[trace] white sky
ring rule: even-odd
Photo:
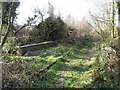
[[[85,17],[88,16],[89,12],[89,10],[95,11],[93,10],[96,10],[92,8],[95,8],[95,4],[99,1],[103,2],[108,1],[110,0],[22,0],[21,0],[21,4],[18,10],[18,11],[20,14],[19,13],[18,18],[17,20],[18,24],[24,24],[26,19],[27,19],[28,16],[33,16],[33,14],[34,14],[32,10],[37,7],[38,7],[42,10],[44,11],[44,9],[47,13],[48,5],[48,1],[54,6],[56,12],[60,12],[60,13],[63,17],[64,18],[70,14],[73,17],[78,20],[81,20],[85,15]]]

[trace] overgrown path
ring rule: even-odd
[[[41,82],[46,87],[62,88],[64,87],[81,88],[86,87],[88,85],[92,82],[92,76],[90,72],[91,72],[91,69],[90,69],[92,65],[90,64],[92,64],[92,60],[91,59],[93,56],[93,49],[92,44],[87,44],[89,45],[86,45],[82,46],[84,45],[78,46],[80,45],[70,46],[64,47],[65,50],[70,49],[72,46],[72,50],[64,59],[63,57],[64,62],[61,62],[61,60],[56,63],[56,65],[54,65],[51,69],[46,72],[44,78],[43,78],[44,80],[39,82],[39,86]],[[62,45],[62,47],[61,50],[63,47]]]
[[[69,41],[64,43],[58,44],[58,46],[40,50],[39,51],[31,52],[31,55],[35,56],[33,57],[22,57],[14,56],[16,57],[10,56],[12,57],[6,56],[2,57],[6,60],[6,63],[4,63],[4,69],[3,67],[4,73],[3,71],[4,77],[4,85],[17,87],[18,86],[31,87],[31,86],[36,88],[64,88],[62,87],[69,88],[83,88],[91,84],[93,80],[92,79],[92,73],[91,75],[92,70],[91,68],[93,61],[92,63],[93,52],[94,50],[92,45],[92,41],[88,39],[84,38],[82,39],[84,40],[78,39],[71,41],[73,42]],[[38,73],[39,71],[54,62],[57,58],[58,59],[56,63],[46,71],[41,73]],[[8,68],[8,70],[10,74],[6,73],[6,68]],[[65,55],[63,54],[67,52],[70,51],[70,52]],[[59,58],[64,55],[61,59]],[[10,64],[8,64],[8,59],[9,61]],[[37,73],[39,74],[34,74]],[[30,81],[27,80],[29,79]],[[9,83],[12,82],[14,83]],[[19,82],[21,83],[16,83]]]
[[[90,72],[91,64],[91,60],[93,56],[93,48],[91,43],[89,46],[89,48],[84,48],[80,51],[83,51],[83,52],[80,52],[84,54],[79,55],[77,55],[79,56],[73,59],[69,59],[69,62],[65,62],[65,67],[64,65],[63,70],[58,71],[57,74],[61,75],[60,76],[59,81],[58,79],[58,84],[56,84],[56,88],[65,87],[69,87],[82,88],[91,83],[92,82],[92,78]],[[85,50],[86,50],[85,53],[84,50]]]

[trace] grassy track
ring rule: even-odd
[[[77,44],[69,45],[65,46],[67,45],[60,45],[57,47],[52,48],[49,50],[56,50],[57,52],[61,52],[61,53],[69,50],[70,48],[71,50],[71,52],[63,58],[65,60],[70,62],[64,62],[60,61],[56,63],[57,64],[53,66],[50,70],[46,72],[42,81],[38,81],[36,87],[53,87],[58,88],[67,87],[78,88],[82,88],[91,83],[92,82],[92,78],[90,73],[92,70],[90,68],[91,63],[90,58],[89,56],[88,58],[88,54],[93,52],[89,51],[87,51],[93,49],[89,47],[90,45],[90,43],[87,44],[89,45],[81,45]],[[55,56],[57,56],[52,54],[53,56],[50,55],[49,59],[50,59]]]
[[[52,47],[48,49],[44,50],[43,49],[41,54],[37,52],[37,56],[39,54],[39,56],[33,57],[10,57],[4,56],[4,59],[9,60],[9,63],[13,61],[12,60],[14,61],[10,67],[9,68],[13,69],[13,70],[9,70],[9,76],[7,80],[6,78],[5,74],[3,80],[5,82],[3,86],[6,87],[5,85],[7,85],[7,87],[22,87],[22,86],[27,87],[52,88],[68,87],[77,88],[81,88],[85,87],[92,82],[92,76],[90,72],[92,72],[92,69],[91,71],[90,67],[92,63],[91,57],[87,57],[92,53],[91,50],[93,48],[90,48],[91,42],[90,42],[87,40],[83,42],[77,41],[76,39],[77,43],[76,42],[73,44],[64,43],[60,44],[56,47]],[[62,55],[65,52],[69,51],[70,50],[72,51],[66,55],[63,59],[63,60],[64,61],[60,60],[53,66],[47,71],[43,73],[38,75],[39,76],[34,76],[34,78],[31,78],[31,76],[42,68],[46,67],[47,66]],[[27,68],[25,69],[22,68],[21,66],[22,70],[23,71],[17,70],[20,69],[20,66],[15,63],[21,64]],[[15,73],[15,72],[13,73],[12,71],[16,71],[21,72],[20,75]],[[19,69],[14,70],[14,68],[16,64],[18,68]],[[23,76],[24,76],[24,78],[20,78]],[[28,80],[28,79],[30,79],[29,83]],[[15,60],[16,60],[18,61],[15,62]],[[20,61],[21,59],[21,63]],[[12,80],[12,84],[11,82]],[[29,73],[31,74],[28,74]],[[18,83],[18,86],[17,85]]]

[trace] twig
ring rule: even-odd
[[[42,69],[41,68],[37,75],[40,73],[45,72],[45,71],[50,69],[54,64],[56,64],[57,61],[67,55],[71,50],[69,50],[69,51],[65,53],[59,58],[46,67]]]

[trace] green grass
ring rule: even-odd
[[[73,44],[68,44],[66,43],[60,44],[56,47],[52,47],[40,53],[40,56],[33,57],[29,57],[11,56],[4,56],[3,58],[5,62],[9,62],[10,64],[6,67],[10,68],[9,74],[6,75],[8,75],[8,79],[7,76],[3,76],[4,85],[2,86],[7,87],[27,87],[52,88],[64,87],[67,88],[67,87],[72,88],[83,88],[85,87],[93,81],[92,78],[92,73],[91,75],[92,70],[88,67],[92,64],[92,61],[88,60],[86,56],[87,52],[88,52],[89,46],[91,43],[91,42],[86,40],[85,44],[81,44],[81,42],[79,43],[80,42]],[[47,71],[43,73],[40,73],[38,76],[30,77],[36,73],[41,69],[47,66],[62,55],[69,50],[71,50],[71,52],[66,55],[63,59],[68,61],[70,62],[62,62],[62,60],[60,60],[53,66]],[[16,72],[11,72],[14,71]]]
[[[38,81],[36,86],[35,87],[63,87],[81,88],[82,88],[86,85],[90,83],[92,81],[91,76],[89,73],[90,71],[89,72],[89,67],[87,67],[91,64],[87,62],[90,62],[87,60],[85,55],[86,55],[88,48],[89,47],[84,46],[84,48],[81,48],[75,45],[67,46],[60,45],[60,46],[54,48],[57,52],[62,53],[68,51],[70,48],[71,50],[71,52],[63,58],[68,61],[70,62],[64,62],[66,63],[59,61],[54,65],[50,70],[46,72],[44,78],[46,80],[40,81]],[[47,56],[48,59],[51,60],[55,58],[54,56]],[[53,50],[53,48],[52,48],[49,50],[47,51]],[[61,56],[59,55],[54,55],[57,56]]]

